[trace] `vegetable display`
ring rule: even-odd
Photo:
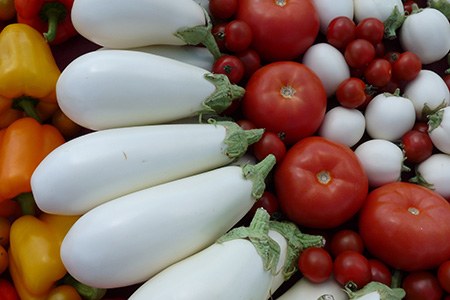
[[[446,300],[450,300],[450,133],[448,108],[450,103],[450,2],[446,0],[270,0],[135,0],[130,2],[115,0],[0,0],[0,298],[10,300],[235,299]]]

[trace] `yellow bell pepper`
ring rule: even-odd
[[[63,239],[72,225],[80,216],[65,216],[42,213],[39,217],[28,215],[21,216],[12,223],[10,231],[9,264],[10,272],[15,286],[22,300],[45,300],[56,285],[58,281],[64,277],[67,273],[60,257],[60,247]]]
[[[25,111],[25,114],[38,120],[50,117],[51,113],[58,108],[56,97],[56,83],[61,73],[52,53],[50,47],[40,32],[28,25],[19,23],[13,23],[6,26],[0,33],[0,118],[0,128],[7,126],[13,121],[22,116],[14,110],[20,110]],[[42,104],[46,108],[39,108]]]

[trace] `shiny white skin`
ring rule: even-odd
[[[450,24],[445,15],[436,9],[427,7],[415,13],[407,16],[399,31],[399,40],[403,49],[415,53],[421,60],[423,64],[429,64],[437,61],[445,57],[450,50]]]
[[[336,106],[328,111],[325,115],[318,133],[321,136],[333,141],[352,147],[360,141],[365,132],[365,119],[363,114],[360,110],[348,108],[340,106]]]
[[[353,20],[354,15],[353,0],[341,0],[337,1],[333,0],[312,0],[313,3],[319,16],[320,24],[320,31],[324,34],[326,34],[327,29],[330,22],[336,17],[345,16]]]
[[[197,2],[190,0],[136,0],[132,1],[114,0],[75,0],[71,12],[72,22],[77,31],[85,38],[101,46],[112,48],[118,48],[123,49],[157,44],[184,45],[184,41],[174,35],[179,29],[186,27],[192,27],[206,24],[204,9]]]
[[[364,112],[364,116],[366,120],[366,131],[371,138],[378,139],[385,139],[390,141],[394,141],[399,139],[414,126],[416,118],[416,113],[413,103],[407,98],[390,94],[381,93],[374,97],[368,104]]]
[[[301,299],[310,300],[308,299],[315,300],[322,296],[327,294],[332,295],[334,300],[348,300],[349,298],[345,292],[340,284],[339,284],[331,277],[324,282],[320,283],[313,283],[306,278],[307,277],[303,277],[295,283],[285,292],[279,297],[275,300],[299,300]]]
[[[132,127],[104,130],[86,134],[68,141],[51,152],[37,167],[31,177],[31,184],[34,197],[39,209],[49,213],[68,215],[79,215],[107,201],[132,192],[228,164],[232,161],[224,152],[227,146],[223,143],[227,132],[223,125],[201,124],[167,124]]]
[[[364,295],[360,297],[355,298],[352,300],[382,300],[381,296],[380,295],[377,291],[375,291],[368,294]]]
[[[374,17],[384,22],[391,14],[396,6],[400,13],[404,13],[404,8],[402,0],[353,0],[354,6],[354,16],[357,23],[366,18],[370,17]]]
[[[381,139],[371,139],[364,142],[357,147],[354,152],[360,161],[367,175],[369,182],[369,186],[374,187],[378,187],[387,183],[395,182],[400,180],[401,174],[403,167],[404,156],[402,150],[395,144],[393,142]]]
[[[440,112],[443,112],[441,121],[438,127],[435,128],[431,130],[429,126],[429,136],[432,141],[433,145],[440,151],[447,154],[450,154],[450,107],[448,106],[440,110]]]
[[[214,58],[210,51],[205,47],[185,45],[184,46],[166,45],[151,45],[129,49],[127,50],[131,50],[154,54],[170,58],[202,68],[208,71],[212,71],[212,67],[214,63]],[[104,47],[97,50],[106,50],[111,48],[104,48]]]
[[[249,211],[255,201],[252,196],[253,181],[244,178],[242,168],[237,166],[226,166],[217,169],[173,181],[129,194],[101,205],[84,214],[71,228],[63,240],[61,247],[61,258],[68,272],[75,278],[81,282],[94,287],[107,288],[121,287],[143,282],[170,265],[187,257],[209,246],[230,229]]]
[[[210,300],[263,300],[270,299],[270,295],[276,291],[270,288],[275,277],[268,271],[264,270],[263,261],[250,241],[246,239],[235,239],[218,244],[216,243],[196,254],[169,267],[146,282],[131,295],[130,300]],[[278,264],[278,270],[281,270],[285,260],[287,243],[284,237],[276,231],[270,230],[268,235],[280,245],[281,255]]]
[[[328,98],[336,92],[337,88],[341,82],[350,77],[350,70],[342,53],[338,49],[327,43],[319,43],[311,46],[305,53],[302,60],[303,64],[310,68],[321,80],[326,92]]]
[[[428,183],[434,185],[431,189],[442,196],[448,200],[450,200],[450,155],[442,153],[435,153],[425,160],[418,165],[416,170],[424,179]]]
[[[164,123],[195,115],[203,109],[202,104],[216,89],[213,83],[204,78],[209,71],[186,63],[158,55],[130,50],[104,50],[90,52],[75,59],[64,69],[59,78],[56,85],[57,100],[61,109],[70,119],[84,127],[95,130],[136,125],[143,125]]]
[[[403,96],[409,99],[413,102],[415,108],[417,120],[426,120],[426,116],[424,116],[422,112],[425,104],[432,109],[435,109],[439,107],[444,103],[446,107],[450,101],[450,96],[449,89],[440,75],[431,70],[424,69],[419,72],[418,77],[407,83],[403,91]]]

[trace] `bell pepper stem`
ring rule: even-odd
[[[43,34],[45,38],[48,42],[52,42],[56,37],[58,27],[58,23],[62,21],[67,15],[67,9],[63,3],[57,2],[46,2],[43,6],[40,12],[41,18],[48,23],[48,31]]]
[[[33,196],[32,193],[22,193],[15,197],[14,199],[19,205],[21,209],[22,214],[25,215],[36,215],[36,204]]]
[[[12,108],[24,111],[26,115],[33,118],[40,123],[42,123],[42,121],[36,110],[36,106],[38,102],[38,100],[32,97],[24,96],[13,99],[13,103]]]
[[[63,284],[66,284],[74,287],[83,299],[88,300],[98,300],[103,298],[106,293],[107,290],[102,288],[97,288],[89,286],[78,281],[69,274],[67,273],[61,280]]]

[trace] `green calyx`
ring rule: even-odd
[[[239,227],[231,230],[216,241],[220,243],[236,239],[248,239],[254,246],[256,250],[263,260],[264,271],[270,271],[274,276],[276,273],[276,269],[280,255],[280,246],[268,235],[270,227],[270,216],[267,211],[262,208],[257,209],[249,227]]]
[[[73,286],[84,300],[98,300],[102,299],[105,295],[107,291],[106,289],[101,288],[97,288],[89,286],[78,281],[69,274],[66,274],[61,280],[61,284],[65,284]]]
[[[276,163],[275,155],[269,154],[268,156],[258,163],[254,165],[247,164],[242,167],[243,173],[244,178],[252,181],[253,183],[252,197],[255,199],[260,199],[266,188],[265,180],[267,176],[270,172]]]
[[[184,27],[179,29],[174,35],[179,38],[189,45],[197,45],[201,44],[205,46],[209,50],[213,56],[216,61],[221,55],[219,48],[212,32],[212,23],[208,13],[203,9],[205,17],[206,24],[192,27]]]
[[[421,186],[425,187],[431,190],[434,190],[434,185],[428,182],[421,174],[421,173],[416,170],[416,172],[415,176],[411,177],[408,181],[412,183],[417,184]]]
[[[236,123],[231,121],[213,121],[215,124],[224,126],[226,129],[226,136],[224,142],[226,145],[225,153],[229,158],[234,159],[238,158],[245,154],[249,146],[259,140],[264,132],[264,129],[257,129],[245,130]]]
[[[206,73],[204,76],[206,80],[207,80],[214,84],[215,90],[203,103],[203,109],[199,114],[206,113],[215,113],[219,114],[227,109],[231,104],[235,100],[242,98],[245,93],[245,89],[244,88],[230,82],[227,76],[223,74]]]
[[[46,2],[43,6],[40,12],[40,17],[45,21],[47,21],[48,25],[48,31],[43,34],[45,38],[48,42],[52,42],[56,37],[58,24],[66,18],[67,14],[67,9],[65,5],[60,2]]]
[[[29,117],[33,118],[40,123],[42,123],[42,121],[38,114],[36,110],[36,107],[38,103],[38,100],[32,97],[26,96],[23,96],[13,99],[12,106],[13,109],[15,109],[23,111]]]
[[[430,132],[439,127],[443,119],[445,111],[443,110],[445,109],[440,109],[435,112],[427,116],[428,120],[427,125],[428,123],[429,128],[429,132]]]
[[[438,107],[432,108],[426,103],[424,105],[422,109],[421,116],[424,118],[430,119],[431,118],[435,118],[437,117],[432,115],[434,115],[438,112],[444,108],[448,106],[448,104],[445,99],[437,106]],[[430,131],[432,130],[431,128]]]
[[[397,36],[396,32],[402,25],[406,18],[406,15],[399,10],[397,6],[395,6],[392,12],[388,18],[384,21],[384,37],[387,39],[395,39]]]
[[[442,13],[450,20],[450,2],[449,2],[446,0],[429,0],[428,2],[428,6],[435,9],[439,10]]]
[[[347,287],[343,290],[346,292],[350,299],[356,299],[365,295],[375,292],[379,294],[381,300],[399,300],[403,299],[406,295],[405,291],[401,288],[392,288],[382,283],[373,281],[364,286],[363,288],[355,291]]]

